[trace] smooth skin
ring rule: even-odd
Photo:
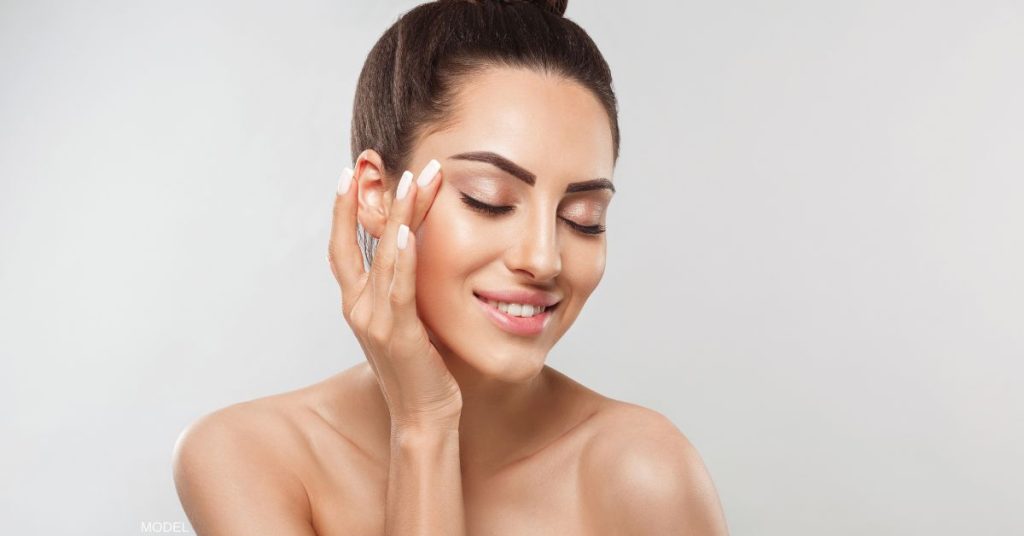
[[[418,137],[410,162],[419,171],[435,158],[442,168],[425,187],[412,180],[403,199],[384,184],[385,172],[380,155],[370,148],[359,155],[350,188],[336,195],[329,251],[330,264],[341,290],[342,313],[362,348],[366,361],[307,388],[232,405],[202,417],[183,431],[174,452],[174,478],[184,509],[198,535],[318,535],[378,534],[727,535],[726,524],[716,490],[697,450],[667,418],[652,410],[599,395],[544,363],[549,351],[572,324],[605,272],[606,236],[580,230],[605,223],[611,188],[565,193],[570,183],[613,177],[612,146],[607,116],[597,99],[579,84],[554,75],[519,69],[493,67],[461,86],[453,121]],[[562,298],[544,331],[534,336],[514,335],[500,329],[483,314],[474,290],[539,289]],[[507,167],[454,156],[482,152],[496,153],[535,175],[532,185],[514,177]],[[371,270],[365,272],[356,240],[356,221],[380,240]],[[513,207],[498,216],[472,208],[463,196],[494,206]],[[410,227],[405,249],[397,247],[400,226]]]

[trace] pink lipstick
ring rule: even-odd
[[[481,292],[475,295],[476,299],[485,315],[501,329],[514,335],[531,336],[539,334],[548,324],[552,314],[552,310],[560,301],[542,293],[519,293],[513,292],[497,293],[489,292],[485,294]],[[537,306],[547,306],[543,312],[529,317],[521,317],[508,314],[489,304],[487,300],[526,304]],[[495,298],[496,295],[502,297],[502,299]]]

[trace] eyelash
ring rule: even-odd
[[[514,210],[514,207],[508,206],[495,206],[484,203],[465,194],[462,194],[462,200],[469,208],[488,215],[495,216],[506,214]],[[582,234],[591,236],[603,233],[607,230],[604,225],[584,226],[564,218],[560,218],[576,230]]]

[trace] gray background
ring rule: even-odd
[[[621,105],[622,155],[615,177],[619,192],[609,214],[607,274],[576,323],[550,355],[549,363],[603,394],[648,406],[668,415],[699,448],[717,484],[733,535],[1007,534],[1024,528],[1023,484],[1024,208],[1024,8],[1016,1],[603,2],[572,0],[567,14],[589,31],[611,64]],[[355,78],[369,48],[390,23],[416,2],[3,2],[0,23],[0,413],[0,518],[10,534],[137,534],[143,521],[183,521],[168,465],[179,430],[202,414],[234,402],[304,386],[363,360],[338,308],[338,290],[324,259],[337,172],[348,164],[348,128]]]

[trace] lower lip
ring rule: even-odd
[[[529,336],[539,334],[547,324],[551,314],[552,307],[548,307],[544,312],[528,318],[509,315],[493,307],[479,297],[474,295],[474,297],[489,318],[500,328],[510,333],[517,335]]]

